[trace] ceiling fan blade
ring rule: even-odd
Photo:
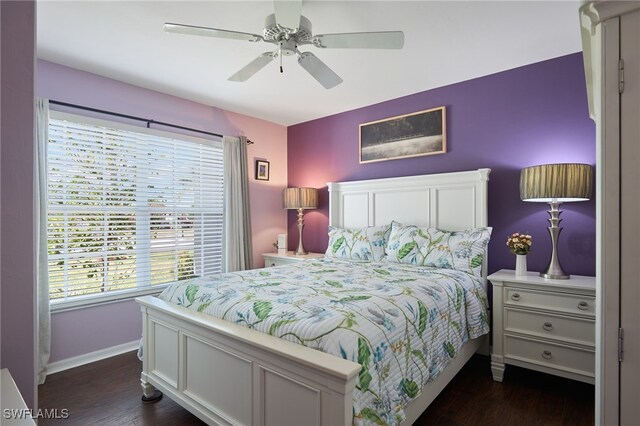
[[[164,23],[164,31],[170,33],[184,34],[191,35],[212,37],[229,39],[244,40],[254,42],[263,40],[262,36],[254,34],[204,27],[187,25],[172,23]]]
[[[330,89],[338,85],[344,81],[325,64],[311,52],[303,52],[298,59],[298,63],[318,81],[321,85],[327,89]]]
[[[275,0],[273,1],[277,25],[291,29],[298,29],[300,26],[300,19],[302,8],[302,0]]]
[[[227,79],[230,81],[245,82],[250,78],[256,73],[263,68],[273,60],[275,56],[275,52],[265,52]]]
[[[353,48],[376,49],[401,49],[404,44],[404,33],[401,31],[390,31],[386,32],[371,32],[349,33],[343,33],[315,35],[310,42],[318,47],[325,48]]]

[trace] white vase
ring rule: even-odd
[[[526,276],[527,274],[527,255],[516,255],[516,262],[515,275],[518,276]]]

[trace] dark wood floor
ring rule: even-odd
[[[475,356],[469,362],[422,415],[416,425],[594,425],[594,386],[514,367],[507,367],[504,383],[492,382],[488,357]],[[141,392],[139,381],[141,364],[132,352],[48,376],[45,384],[39,387],[39,407],[45,409],[69,409],[69,418],[62,420],[40,420],[39,425],[57,424],[68,425],[204,425],[199,420],[166,397],[155,404],[142,404],[140,400]]]
[[[520,426],[537,425],[594,425],[595,387],[591,385],[546,374],[511,366],[507,367],[503,383],[494,382],[491,375],[489,358],[475,355],[465,366],[415,423],[421,425],[516,425]]]

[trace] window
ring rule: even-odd
[[[222,249],[223,156],[221,142],[204,140],[52,112],[49,124],[48,163],[48,242],[50,299],[55,303],[121,295],[131,296],[131,292],[153,289],[160,285],[196,277],[200,275],[220,272]]]

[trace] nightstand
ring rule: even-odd
[[[525,276],[515,276],[514,270],[501,270],[488,277],[493,286],[493,343],[491,355],[491,367],[494,380],[499,382],[503,380],[506,364],[515,365],[593,384],[595,380],[595,277],[590,277],[573,275],[567,280],[542,279],[537,272],[530,272]]]
[[[309,259],[315,259],[324,257],[324,253],[309,253],[306,255],[295,255],[293,251],[289,251],[285,254],[271,253],[262,253],[265,263],[265,267],[269,267],[278,266],[299,262]]]

